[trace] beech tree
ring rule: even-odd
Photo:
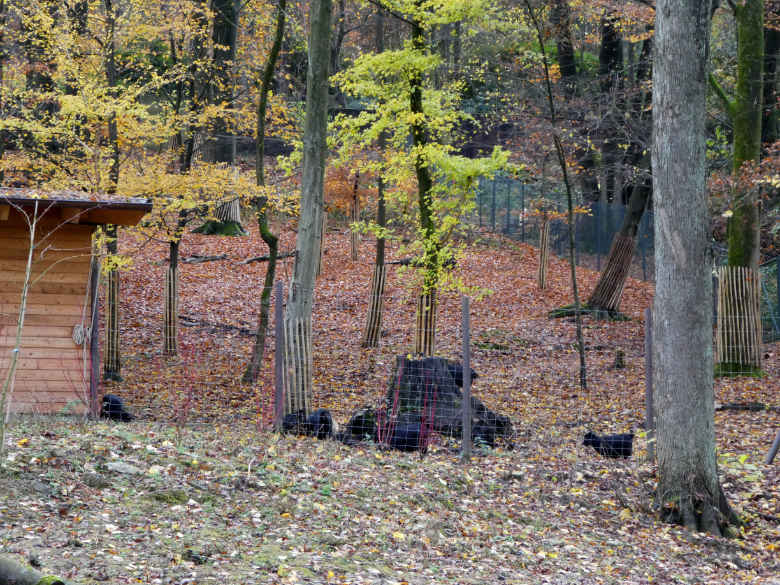
[[[316,0],[311,3],[306,102],[303,143],[303,164],[301,184],[301,208],[296,241],[296,255],[289,297],[285,315],[286,367],[289,374],[287,388],[285,412],[293,412],[301,409],[308,412],[311,402],[312,380],[312,353],[311,324],[315,277],[320,257],[320,248],[324,200],[323,195],[324,173],[327,154],[326,134],[327,129],[328,81],[332,0]]]
[[[697,0],[658,0],[656,16],[656,51],[653,75],[653,145],[652,154],[655,183],[656,284],[653,325],[653,381],[657,420],[658,498],[667,517],[693,530],[702,530],[720,535],[726,524],[737,520],[726,499],[719,482],[715,448],[712,331],[712,256],[708,199],[705,178],[705,104],[709,45],[710,3]]]
[[[478,2],[437,0],[433,2],[386,0],[381,4],[389,13],[409,26],[410,36],[402,48],[359,56],[350,68],[335,76],[335,81],[345,93],[366,101],[370,105],[356,117],[340,116],[335,122],[342,151],[352,152],[358,144],[368,148],[381,138],[386,141],[381,168],[376,169],[386,183],[396,186],[390,194],[397,210],[404,212],[409,225],[415,226],[416,236],[409,249],[420,257],[417,276],[412,285],[417,287],[417,308],[414,353],[433,356],[435,345],[436,316],[439,290],[445,279],[445,266],[451,261],[454,251],[449,240],[456,229],[462,214],[472,208],[478,177],[491,174],[507,165],[508,154],[496,148],[491,157],[469,159],[454,154],[450,139],[463,115],[458,109],[460,98],[453,86],[434,87],[434,75],[441,63],[441,57],[433,52],[429,42],[432,27],[459,22],[463,27],[486,17],[491,6],[487,0]],[[414,196],[398,187],[411,181],[417,189]],[[385,229],[378,229],[378,238],[387,236]]]

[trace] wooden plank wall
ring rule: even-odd
[[[73,341],[73,326],[82,323],[82,314],[85,326],[89,326],[88,303],[88,287],[92,225],[62,224],[62,218],[52,217],[42,223],[36,231],[39,239],[52,234],[36,248],[32,270],[33,279],[40,278],[30,289],[23,331],[21,356],[17,369],[11,404],[11,412],[57,413],[65,407],[81,412],[86,408],[82,399],[88,395],[89,369],[89,351]],[[22,287],[24,281],[29,239],[28,229],[21,216],[13,210],[6,221],[0,221],[0,380],[4,379],[9,365],[11,350],[14,346]]]

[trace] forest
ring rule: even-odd
[[[29,0],[0,2],[0,584],[87,583],[550,583],[706,583],[779,585],[780,499],[780,158],[777,63],[780,52],[780,4],[775,0],[311,0]]]

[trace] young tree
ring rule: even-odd
[[[254,383],[259,373],[264,350],[270,312],[271,294],[274,282],[278,251],[278,236],[271,231],[268,220],[268,197],[262,196],[252,201],[256,216],[261,237],[269,249],[267,268],[261,296],[261,304],[255,341],[251,357],[242,378],[245,383]],[[280,51],[284,34],[285,22],[286,0],[278,0],[274,39],[264,68],[256,116],[257,134],[256,167],[256,184],[261,187],[265,185],[264,164],[264,142],[268,97],[273,79],[273,75]],[[283,351],[282,347],[277,347],[277,351]]]
[[[432,356],[434,351],[437,295],[444,278],[444,268],[454,255],[448,240],[457,227],[461,214],[472,206],[477,177],[493,173],[507,164],[507,154],[497,149],[490,158],[470,159],[453,154],[451,139],[462,116],[459,110],[459,95],[454,86],[433,87],[434,75],[441,62],[441,57],[433,52],[429,43],[430,31],[436,26],[458,22],[465,25],[486,17],[490,4],[487,0],[477,2],[437,0],[433,2],[388,0],[381,2],[387,11],[408,25],[411,37],[402,48],[359,57],[349,69],[336,76],[336,81],[345,93],[366,101],[370,106],[356,117],[339,117],[336,122],[342,151],[351,152],[359,145],[370,148],[382,135],[386,137],[387,147],[381,155],[384,159],[385,180],[398,186],[411,180],[417,185],[413,207],[407,193],[396,190],[395,195],[400,207],[413,211],[408,218],[416,228],[417,237],[411,248],[420,256],[419,268],[420,272],[414,353]]]
[[[311,4],[306,103],[303,144],[303,162],[301,192],[301,209],[296,242],[296,255],[289,299],[285,316],[286,362],[289,373],[286,402],[286,412],[292,412],[302,409],[307,412],[311,403],[312,369],[312,354],[311,321],[315,276],[319,259],[324,199],[323,195],[324,173],[327,154],[326,134],[327,130],[328,78],[332,0],[316,0]]]
[[[707,82],[706,71],[709,45],[710,3],[696,0],[658,0],[656,15],[656,55],[653,74],[653,147],[652,154],[655,183],[656,290],[654,304],[653,332],[654,396],[657,412],[658,497],[671,519],[681,522],[689,529],[721,534],[724,522],[736,519],[725,498],[718,479],[715,447],[712,339],[712,304],[710,224],[705,175],[705,102]]]

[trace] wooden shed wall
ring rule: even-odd
[[[88,287],[92,225],[62,224],[55,220],[41,224],[36,231],[39,238],[52,231],[51,236],[35,250],[32,274],[34,279],[49,269],[32,287],[27,302],[20,360],[18,364],[10,411],[47,413],[58,412],[67,405],[78,411],[86,409],[82,400],[88,396],[90,364],[88,345],[78,347],[73,339],[74,326],[83,322],[89,326]],[[10,360],[11,350],[14,346],[21,294],[25,273],[29,239],[28,229],[22,218],[12,212],[6,221],[0,221],[0,380],[4,379]]]

